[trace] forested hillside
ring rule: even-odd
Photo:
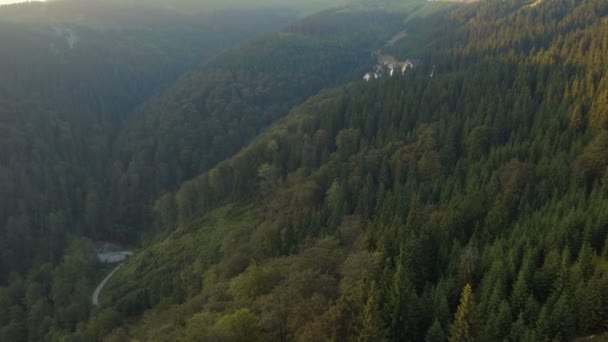
[[[86,235],[94,239],[100,238],[103,225],[100,194],[111,169],[113,150],[112,142],[131,113],[145,100],[170,84],[181,75],[235,42],[253,38],[286,25],[291,17],[275,12],[224,12],[211,15],[188,16],[166,11],[152,11],[165,21],[137,15],[122,7],[97,5],[101,13],[83,5],[70,7],[59,1],[46,4],[37,3],[0,7],[0,128],[2,135],[0,169],[0,213],[1,237],[0,283],[5,283],[13,270],[23,276],[31,266],[47,261],[54,263],[60,261],[68,236]],[[31,13],[27,8],[44,6],[44,16],[20,17],[17,12]],[[251,25],[252,17],[265,25]]]
[[[608,73],[608,3],[603,0],[487,0],[464,6],[418,1],[358,1],[356,6],[324,11],[288,24],[295,15],[326,6],[316,1],[290,2],[275,11],[257,10],[276,1],[262,1],[253,9],[184,15],[200,7],[186,0],[167,6],[60,0],[50,3],[0,7],[0,207],[0,341],[563,341],[608,331]],[[145,242],[102,292],[100,307],[91,308],[90,297],[105,269],[94,260],[94,241]],[[412,63],[405,72],[365,82],[360,78],[377,64],[380,55]],[[236,1],[208,2],[212,9],[243,5]]]
[[[433,33],[424,64],[402,76],[345,85],[310,98],[233,157],[181,186],[177,193],[163,197],[156,207],[157,225],[171,230],[163,240],[142,251],[111,282],[102,310],[95,312],[84,333],[95,338],[132,336],[142,340],[313,341],[336,340],[517,341],[564,340],[608,330],[608,222],[605,173],[608,166],[606,120],[606,71],[601,67],[608,62],[608,3],[592,0],[547,0],[532,6],[521,0],[488,1],[454,10],[441,18],[450,31]]]
[[[1,132],[0,183],[0,341],[59,340],[71,335],[90,340],[83,332],[91,312],[90,296],[103,269],[93,259],[94,241],[134,243],[147,234],[152,235],[152,206],[162,191],[173,191],[183,182],[237,152],[271,122],[287,114],[291,107],[324,87],[359,78],[361,70],[372,62],[371,52],[400,29],[401,16],[383,12],[329,11],[281,31],[219,53],[227,45],[287,24],[292,15],[284,11],[231,11],[191,16],[150,8],[156,17],[141,16],[142,8],[126,8],[103,5],[91,8],[78,2],[56,2],[63,10],[52,7],[29,11],[16,5],[0,9],[1,40],[3,59],[0,65]],[[174,86],[167,84],[198,62],[202,64],[193,72],[184,74]],[[35,7],[43,4],[24,4]]]
[[[294,17],[287,11],[235,11],[193,16],[157,10],[155,20],[136,11],[130,12],[119,6],[105,8],[102,14],[86,6],[64,7],[62,1],[45,4],[44,16],[22,17],[19,13],[30,13],[27,8],[43,5],[36,3],[0,7],[0,294],[0,341],[47,340],[50,336],[35,335],[31,327],[60,335],[63,329],[73,329],[68,320],[87,318],[91,287],[97,278],[90,240],[79,238],[104,239],[100,232],[103,224],[99,192],[108,177],[108,164],[112,165],[113,141],[123,123],[142,102],[170,84],[181,75],[236,42],[254,38],[286,26]],[[20,299],[17,305],[4,301],[6,292]],[[38,302],[39,296],[47,299]]]
[[[115,194],[123,197],[112,200],[119,219],[126,220],[131,225],[141,225],[149,216],[150,204],[164,191],[173,190],[183,182],[210,168],[220,161],[237,153],[243,145],[258,135],[264,127],[287,114],[292,107],[325,87],[360,78],[364,68],[374,61],[370,52],[382,45],[400,28],[401,16],[380,12],[343,12],[330,10],[299,21],[282,31],[255,42],[241,44],[214,58],[200,70],[185,76],[166,92],[148,102],[132,117],[123,133],[117,139],[117,150],[123,158],[116,162],[125,168],[114,182],[117,187]]]

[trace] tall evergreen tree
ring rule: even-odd
[[[463,288],[460,299],[460,303],[457,309],[453,322],[450,327],[449,342],[458,342],[475,341],[475,326],[474,328],[475,320],[474,303],[472,289],[471,285],[467,283]]]

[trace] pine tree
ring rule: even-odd
[[[573,305],[568,294],[565,293],[560,296],[553,309],[549,317],[549,331],[556,336],[560,336],[564,339],[569,339],[575,334],[575,319]]]
[[[526,335],[527,327],[524,319],[523,314],[520,314],[517,320],[512,324],[511,329],[509,335],[509,340],[512,341],[522,341]]]
[[[593,261],[595,257],[595,253],[592,248],[589,244],[585,243],[582,247],[577,259],[577,264],[582,274],[583,279],[587,280],[593,275],[594,267],[594,263]]]
[[[527,260],[521,267],[516,281],[513,286],[511,300],[513,308],[517,312],[521,311],[524,307],[529,294],[528,281],[529,280],[528,265]]]
[[[570,114],[570,127],[576,130],[580,130],[584,127],[583,116],[583,112],[580,104],[576,105]]]
[[[358,334],[357,339],[358,342],[373,342],[386,340],[386,331],[381,318],[380,311],[380,304],[378,298],[379,291],[374,280],[368,288],[368,299],[363,309],[362,326]]]
[[[400,257],[394,274],[391,288],[389,294],[389,306],[391,309],[390,315],[391,319],[391,327],[390,331],[395,340],[404,340],[414,334],[416,326],[417,308],[417,297],[410,277],[407,271],[403,266]]]
[[[429,329],[425,337],[425,341],[428,342],[444,342],[446,341],[446,337],[441,325],[438,320],[435,320],[433,324]]]
[[[577,303],[579,307],[578,315],[579,321],[579,329],[586,333],[593,333],[601,330],[605,328],[604,326],[608,321],[608,311],[605,307],[603,302],[600,278],[596,277],[590,279],[586,286],[580,283],[576,293],[577,295]]]
[[[474,332],[473,328],[474,322],[474,303],[472,289],[471,285],[467,283],[464,287],[461,296],[460,303],[457,309],[454,320],[450,328],[449,342],[467,342],[474,341]]]
[[[494,320],[496,329],[495,334],[497,340],[502,340],[509,335],[511,329],[512,319],[511,314],[511,310],[507,302],[508,301],[504,301],[500,304],[500,308],[498,314]]]

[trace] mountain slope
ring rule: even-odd
[[[170,84],[183,73],[236,42],[254,38],[285,25],[294,17],[287,11],[232,11],[199,16],[177,14],[169,11],[154,11],[154,18],[137,16],[119,6],[106,8],[102,15],[92,10],[84,20],[71,9],[62,9],[60,0],[45,7],[55,9],[42,18],[23,18],[12,14],[40,4],[24,4],[0,8],[0,323],[0,341],[57,340],[76,329],[76,323],[88,317],[90,309],[90,288],[96,280],[99,265],[91,255],[95,246],[83,236],[93,239],[112,238],[102,233],[118,229],[104,226],[108,221],[101,197],[107,189],[108,169],[112,167],[112,143],[120,127],[138,105]],[[118,237],[135,236],[137,232],[123,230]]]
[[[117,147],[121,158],[116,164],[124,166],[121,178],[114,181],[114,185],[129,193],[115,192],[123,197],[110,201],[117,204],[118,219],[127,225],[141,225],[146,222],[148,206],[142,199],[153,201],[163,191],[175,189],[178,185],[235,153],[269,124],[288,113],[290,108],[321,89],[349,80],[358,79],[366,66],[372,62],[371,51],[384,44],[401,26],[401,16],[379,11],[345,11],[329,10],[302,20],[277,33],[257,41],[240,45],[214,58],[199,70],[184,77],[167,91],[144,104],[132,118],[126,128],[118,138]]]
[[[106,10],[116,11],[122,7],[103,7],[104,11],[82,12],[87,20],[81,20],[78,15],[62,17],[52,13],[33,18],[15,17],[0,22],[2,42],[13,47],[0,52],[5,55],[0,86],[0,129],[3,133],[0,182],[0,223],[0,340],[61,340],[71,336],[88,340],[83,322],[91,315],[90,296],[96,281],[106,269],[92,257],[97,241],[134,242],[154,233],[150,226],[149,208],[160,191],[170,189],[237,151],[273,120],[286,114],[291,106],[326,86],[360,76],[359,68],[371,60],[370,52],[399,30],[402,17],[383,12],[328,11],[305,23],[216,55],[201,66],[199,71],[186,76],[133,113],[131,109],[144,97],[166,85],[167,77],[188,66],[199,48],[203,59],[224,44],[259,32],[289,20],[284,11],[231,11],[191,17],[159,10],[151,11],[165,20],[166,26],[150,27],[146,18],[137,18],[137,11],[124,10],[123,17],[106,16]],[[225,139],[217,151],[203,151],[200,146],[210,139]],[[266,23],[246,32],[239,31],[257,19]],[[310,30],[316,24],[322,25],[323,31]],[[77,6],[68,13],[79,13],[83,8]],[[350,18],[368,21],[363,26]],[[174,119],[187,116],[189,123]],[[230,137],[222,137],[224,131],[231,131]],[[163,161],[175,164],[175,168],[168,167]],[[243,26],[231,25],[231,19]],[[218,129],[204,132],[205,127]]]
[[[451,12],[445,19],[460,28],[433,37],[431,62],[404,76],[344,86],[311,98],[237,154],[206,173],[184,184],[174,196],[165,196],[156,209],[161,224],[178,228],[137,256],[113,279],[105,304],[110,306],[89,322],[89,330],[104,335],[113,329],[99,330],[102,315],[125,315],[131,322],[110,334],[158,340],[371,340],[497,340],[564,340],[605,329],[608,282],[608,225],[605,171],[608,166],[604,92],[608,75],[599,67],[607,62],[608,28],[604,19],[608,12],[604,2],[547,0],[532,8],[521,1],[485,2]],[[437,72],[428,77],[434,64]]]
[[[0,276],[0,285],[7,281],[11,272],[26,273],[31,263],[59,262],[68,235],[100,237],[104,223],[100,200],[112,160],[112,142],[129,114],[150,96],[174,81],[178,76],[234,42],[257,36],[286,24],[289,19],[271,13],[245,12],[217,14],[215,18],[195,17],[164,13],[158,14],[167,20],[163,23],[131,20],[128,26],[116,26],[108,30],[98,29],[92,21],[82,24],[63,22],[60,15],[49,16],[49,21],[0,20],[0,125],[2,136],[0,167],[2,171],[0,182],[2,208],[0,212],[0,236],[7,247],[2,250],[2,263],[6,267]],[[267,22],[255,30],[244,24],[242,31],[228,21],[238,22],[245,16]],[[10,9],[0,8],[0,17],[10,13]],[[120,6],[108,9],[110,14],[120,12]],[[109,26],[114,24],[101,17],[94,17]],[[54,225],[52,217],[58,218],[60,224]],[[11,7],[34,6],[38,4],[25,4]],[[54,238],[49,239],[53,226]],[[47,6],[59,6],[62,1]],[[27,250],[43,251],[35,254]],[[223,25],[216,25],[223,19]]]

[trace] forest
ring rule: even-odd
[[[71,240],[85,236],[94,240],[116,238],[104,232],[121,231],[119,239],[135,241],[138,232],[105,219],[110,194],[103,190],[114,170],[114,141],[134,111],[150,97],[161,92],[181,76],[235,43],[255,38],[285,26],[294,17],[276,12],[227,12],[189,16],[161,13],[166,22],[159,26],[158,21],[136,15],[119,7],[109,7],[104,10],[105,17],[79,7],[60,8],[65,3],[57,2],[44,11],[46,18],[38,20],[15,14],[21,5],[1,7],[0,16],[10,19],[0,21],[0,47],[2,58],[0,65],[0,140],[0,223],[0,285],[7,282],[15,275],[20,277],[47,263],[57,266]],[[74,22],[67,18],[90,16],[98,21]],[[114,28],[110,30],[98,28],[103,24]],[[265,25],[255,25],[254,21],[264,21]],[[22,6],[39,6],[33,2]],[[122,13],[123,19],[111,14]]]
[[[386,13],[351,13],[323,12],[313,23],[341,19],[332,26],[339,29],[327,38],[309,30],[312,24],[288,25],[294,16],[284,11],[226,11],[189,17],[176,13],[159,13],[168,22],[160,28],[152,27],[156,22],[120,7],[94,8],[75,6],[76,2],[56,2],[57,7],[36,13],[9,5],[2,24],[3,61],[2,152],[0,190],[0,283],[12,299],[2,304],[1,340],[56,340],[75,331],[78,323],[88,318],[90,294],[103,269],[91,255],[97,241],[113,241],[137,245],[157,233],[151,228],[153,203],[161,191],[175,190],[183,180],[190,178],[235,153],[265,125],[289,112],[290,107],[327,86],[358,78],[360,68],[372,61],[369,53],[378,40],[388,39],[399,24],[399,16]],[[195,148],[214,141],[216,150]],[[369,20],[369,25],[357,29],[356,20]],[[79,16],[88,17],[86,24],[71,19]],[[34,300],[20,299],[31,290]],[[267,33],[281,27],[287,27],[279,33]],[[30,322],[23,317],[39,315]],[[300,78],[300,82],[289,84],[292,78]],[[100,29],[97,25],[105,25],[112,30]],[[267,114],[257,118],[257,111]],[[175,119],[184,115],[188,121]],[[229,49],[227,45],[242,42]],[[29,333],[30,329],[45,333]]]
[[[258,32],[258,37],[234,38],[232,47],[216,45],[216,53],[199,53],[200,66],[182,59],[171,80],[156,80],[156,90],[143,90],[120,107],[112,100],[92,101],[83,95],[76,98],[93,107],[79,114],[59,96],[66,90],[49,85],[49,96],[38,97],[11,85],[17,81],[1,77],[0,206],[0,298],[0,341],[567,341],[608,332],[608,72],[608,3],[601,0],[487,0],[472,4],[446,6],[390,1],[324,11]],[[139,247],[135,256],[110,280],[98,307],[90,306],[91,291],[103,274],[92,252],[98,240],[120,241]],[[422,63],[406,73],[364,82],[361,76],[376,63],[373,52],[380,50],[401,59],[418,58]],[[162,64],[143,65],[120,58],[127,67],[140,66],[144,74],[120,72],[106,82],[131,87],[135,79],[162,71]],[[91,96],[104,93],[97,83],[86,83]],[[1,25],[25,25],[24,36],[36,32],[28,22]],[[404,38],[387,44],[399,32]],[[191,36],[206,42],[205,34]],[[27,76],[22,87],[32,86]],[[183,52],[194,43],[184,42]]]

